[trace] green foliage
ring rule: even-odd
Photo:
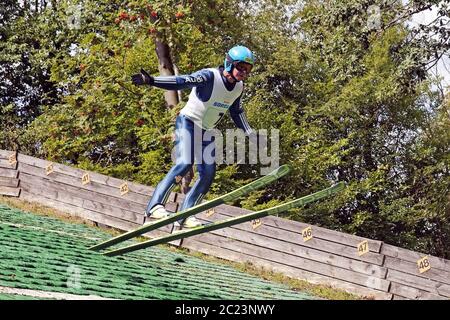
[[[1,21],[0,26],[0,134],[0,148],[15,150],[19,149],[26,151],[35,152],[36,148],[22,137],[26,126],[42,113],[42,104],[57,102],[56,89],[49,79],[49,69],[45,60],[56,53],[61,47],[56,31],[56,26],[51,23],[43,29],[36,26],[46,23],[41,15],[31,15],[15,1],[4,1],[0,10]],[[56,21],[52,18],[51,22]]]
[[[312,3],[304,9],[301,15],[311,50],[320,50],[321,55],[307,54],[328,72],[314,84],[320,91],[311,93],[313,103],[305,106],[302,139],[310,142],[301,147],[303,153],[311,157],[312,176],[332,178],[349,182],[345,193],[332,201],[308,208],[297,215],[298,219],[315,223],[395,244],[448,257],[449,252],[443,244],[448,236],[448,224],[444,222],[444,212],[448,208],[437,208],[431,204],[438,199],[448,199],[448,159],[442,157],[443,150],[450,150],[445,132],[449,131],[448,123],[442,123],[443,132],[433,131],[440,144],[438,149],[429,150],[428,157],[439,163],[440,173],[422,185],[412,186],[424,163],[412,170],[409,168],[424,151],[416,148],[422,144],[424,129],[439,118],[437,106],[441,105],[442,97],[427,91],[430,84],[417,75],[423,73],[427,56],[424,50],[417,50],[416,44],[408,45],[408,30],[398,25],[376,33],[360,27],[364,19],[364,11],[371,2],[357,1],[363,6],[354,8],[346,3]],[[424,192],[430,197],[425,200],[410,188],[425,189],[435,184],[441,193]],[[307,161],[295,167],[308,167]],[[425,171],[437,169],[426,167]],[[311,183],[316,186],[321,180]],[[431,219],[430,215],[440,217]]]
[[[247,45],[256,53],[257,63],[246,85],[243,104],[253,129],[278,129],[280,133],[280,163],[290,163],[294,168],[291,175],[241,201],[239,205],[252,209],[262,209],[318,190],[338,180],[347,182],[346,190],[332,199],[289,212],[289,218],[348,232],[448,258],[450,197],[449,164],[450,145],[449,98],[432,90],[434,84],[426,71],[431,59],[447,48],[448,44],[422,36],[415,29],[409,29],[396,17],[410,10],[423,10],[435,3],[446,16],[448,11],[442,1],[414,1],[415,7],[402,7],[400,3],[376,0],[326,1],[209,1],[138,0],[130,1],[84,0],[80,26],[72,29],[67,21],[69,10],[79,1],[65,0],[33,14],[11,1],[4,8],[5,23],[0,24],[2,68],[9,71],[2,74],[1,99],[0,148],[15,149],[30,154],[150,185],[156,185],[171,166],[172,137],[175,114],[183,105],[167,110],[162,90],[131,85],[130,76],[143,68],[155,75],[159,73],[154,41],[163,41],[170,46],[173,61],[182,74],[221,64],[227,49],[236,43]],[[209,194],[210,198],[232,190],[255,178],[262,167],[258,165],[219,165],[216,178]],[[380,25],[375,29],[368,24],[369,8],[374,5],[381,9]],[[233,128],[232,120],[228,119],[220,123],[220,129]],[[184,102],[189,92],[182,92]]]
[[[166,109],[161,90],[135,87],[130,83],[130,76],[143,68],[154,74],[158,73],[158,62],[155,50],[155,38],[170,42],[174,61],[183,74],[200,68],[217,65],[222,58],[221,49],[210,45],[212,41],[218,41],[216,37],[204,32],[216,27],[224,18],[220,15],[210,19],[207,13],[218,9],[225,16],[231,12],[224,2],[212,5],[208,2],[195,4],[209,9],[205,11],[192,11],[192,3],[181,6],[172,1],[151,2],[145,1],[116,2],[104,1],[84,1],[83,6],[82,27],[76,30],[75,46],[70,53],[60,53],[65,57],[51,62],[51,80],[61,86],[60,104],[49,106],[47,113],[36,119],[28,132],[34,132],[42,143],[41,151],[47,159],[95,169],[99,171],[154,185],[171,166],[172,137],[174,113]],[[67,0],[58,9],[62,16],[74,2]],[[208,26],[205,30],[203,19],[209,19]]]

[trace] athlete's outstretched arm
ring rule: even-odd
[[[200,70],[189,75],[171,76],[164,76],[154,77],[148,74],[145,70],[141,69],[141,72],[132,76],[132,82],[136,85],[143,85],[145,84],[168,90],[180,90],[203,86],[209,81],[211,81],[213,78],[211,71],[204,69]]]

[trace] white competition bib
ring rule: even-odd
[[[189,99],[186,105],[180,112],[181,114],[185,115],[195,123],[204,129],[210,129],[215,127],[223,116],[228,110],[234,101],[241,95],[243,88],[243,82],[237,82],[233,90],[229,91],[224,84],[219,70],[211,68],[212,69],[207,69],[214,73],[214,82],[211,96],[209,100],[204,102],[197,98],[196,87],[193,88],[189,96]]]

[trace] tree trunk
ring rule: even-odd
[[[173,76],[175,73],[175,69],[171,58],[171,54],[169,45],[158,37],[155,40],[155,46],[159,64],[159,71],[162,76]],[[165,91],[164,95],[167,107],[171,109],[177,105],[180,101],[179,96],[177,91]],[[190,190],[189,186],[194,176],[193,165],[188,172],[183,178],[181,182],[181,189],[183,194],[185,194]]]
[[[156,52],[158,57],[159,65],[159,71],[162,76],[173,76],[174,74],[173,62],[172,61],[168,44],[156,38],[155,42],[156,48]],[[167,91],[164,93],[167,106],[170,110],[174,107],[179,103],[177,91]]]
[[[25,14],[29,14],[29,8],[30,10],[29,4],[27,0],[24,0],[23,2],[23,6]]]
[[[183,194],[187,194],[189,192],[190,188],[190,184],[194,176],[193,166],[191,166],[191,168],[188,172],[183,178],[181,182],[181,190]]]

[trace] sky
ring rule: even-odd
[[[443,77],[442,84],[443,88],[448,92],[450,91],[450,59],[448,54],[443,56],[439,61],[435,67],[430,70],[433,74],[437,74]],[[432,10],[429,10],[413,15],[411,23],[416,25],[421,24],[426,24],[432,21],[436,18],[438,9],[434,7]]]

